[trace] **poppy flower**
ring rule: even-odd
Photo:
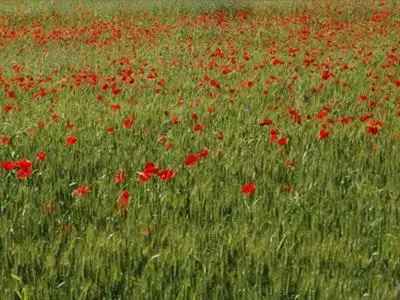
[[[30,168],[32,167],[32,162],[26,159],[23,159],[15,162],[16,167],[23,169]]]
[[[144,168],[143,172],[147,173],[148,174],[152,175],[156,173],[157,173],[158,169],[158,167],[152,162],[147,162]]]
[[[28,168],[20,168],[16,173],[16,178],[20,180],[25,180],[29,178],[32,174],[32,168],[30,167],[26,167]]]
[[[211,79],[210,81],[210,85],[215,88],[218,89],[222,88],[221,87],[221,85],[218,80],[214,79]]]
[[[172,179],[176,176],[176,172],[170,169],[163,169],[165,170],[160,170],[157,175],[163,181],[167,181]]]
[[[381,129],[383,125],[383,122],[379,120],[368,120],[367,125],[367,133],[371,135],[377,135]]]
[[[11,145],[11,141],[12,142],[10,137],[5,135],[1,135],[3,136],[0,136],[0,145],[5,145],[3,146],[10,145]]]
[[[322,140],[328,138],[330,136],[330,132],[329,131],[325,129],[321,129],[319,132],[318,137],[319,140]]]
[[[191,153],[193,154],[188,154],[186,157],[184,162],[186,166],[190,167],[195,166],[198,162],[200,158],[197,154],[195,154]]]
[[[89,186],[85,185],[80,185],[75,189],[73,190],[72,195],[73,197],[78,198],[84,198],[87,194],[91,192],[91,190]]]
[[[321,75],[321,77],[323,80],[327,80],[333,77],[335,75],[328,70],[324,70]]]
[[[114,178],[114,183],[117,184],[121,184],[125,182],[126,180],[126,173],[122,170],[118,170],[115,175]]]
[[[112,105],[111,103],[111,110],[113,111],[117,111],[121,109],[121,105],[117,103],[113,103]]]
[[[15,169],[16,167],[17,169],[17,166],[15,162],[11,161],[4,161],[0,163],[1,168],[2,168],[6,171],[10,171]]]
[[[130,194],[127,190],[123,190],[119,195],[117,201],[117,205],[119,210],[126,211],[128,208],[130,200]]]
[[[198,152],[197,154],[199,158],[204,158],[208,156],[209,152],[210,151],[206,148],[204,148],[204,149]]]
[[[153,175],[155,175],[157,174],[159,169],[158,168],[153,162],[147,162],[142,172],[138,172],[138,179],[140,183],[144,183],[151,179]]]
[[[25,167],[27,168],[22,168],[17,171],[16,174],[17,179],[21,180],[25,180],[29,178],[32,174],[32,168],[30,167]]]
[[[279,139],[278,139],[277,143],[279,144],[277,145],[283,146],[288,144],[288,139],[287,137],[283,137]]]
[[[200,133],[205,129],[205,125],[198,123],[199,124],[194,125],[193,130],[195,132]]]
[[[122,125],[123,125],[123,128],[128,129],[132,128],[134,124],[135,120],[132,116],[127,116],[129,117],[124,118]]]
[[[255,183],[251,182],[250,182],[242,185],[241,190],[242,194],[243,194],[248,197],[252,196],[255,192],[256,191],[256,187]]]
[[[66,144],[69,145],[74,145],[76,144],[78,140],[76,136],[72,135],[68,136],[66,138]]]
[[[140,183],[144,183],[151,179],[152,175],[144,172],[137,172],[138,176],[138,179]]]
[[[269,141],[270,143],[274,143],[278,138],[278,131],[276,129],[272,128],[271,127],[269,134]]]
[[[268,126],[272,125],[273,121],[270,119],[264,119],[260,121],[259,124],[261,126]]]

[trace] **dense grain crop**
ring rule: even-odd
[[[184,1],[0,1],[0,299],[394,299],[400,277],[400,8],[398,1]]]

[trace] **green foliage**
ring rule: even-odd
[[[0,299],[390,299],[395,296],[400,273],[399,160],[399,89],[393,81],[399,78],[397,53],[390,55],[389,50],[398,46],[398,4],[389,1],[384,8],[390,8],[391,16],[377,24],[370,20],[376,9],[354,1],[342,1],[330,6],[331,1],[84,1],[36,1],[1,2],[0,35],[0,138],[10,137],[10,145],[0,139],[0,162],[30,159],[34,173],[25,180],[19,180],[15,171],[0,170]],[[155,177],[143,184],[137,180],[147,161],[175,171],[177,175],[168,182]],[[192,168],[184,164],[186,155],[209,149],[209,155]],[[128,210],[120,209],[118,199],[122,190],[128,190],[131,196]],[[279,145],[270,138],[270,128],[277,128],[280,137],[288,138],[288,145]],[[241,194],[241,185],[254,181],[257,189],[252,197]],[[121,169],[126,173],[126,181],[120,184],[113,183],[116,172]],[[133,83],[123,82],[122,77],[127,66],[133,70]],[[74,192],[81,185],[90,186],[90,192],[80,199]],[[115,84],[122,90],[114,96],[104,83]],[[122,124],[128,115],[134,118],[133,128],[124,128]],[[66,139],[70,134],[78,137],[77,145],[67,145]],[[321,74],[327,67],[335,76],[323,81]],[[330,131],[328,139],[317,138],[322,127]],[[294,108],[301,116],[300,123],[288,112]],[[47,158],[40,162],[35,155],[44,150]],[[217,48],[221,48],[225,56],[212,58]],[[206,126],[201,133],[193,130],[197,123]],[[359,120],[369,115],[378,125]],[[272,119],[270,127],[260,125],[260,120]],[[305,60],[311,56],[316,60],[307,68]],[[210,79],[219,80],[220,88],[210,85]],[[327,106],[329,111],[327,117],[318,115]],[[224,66],[232,67],[232,73],[223,74]],[[277,57],[283,61],[282,65],[272,63]],[[41,87],[49,93],[38,97]],[[350,124],[345,124],[343,117],[352,117]],[[384,68],[390,57],[395,64]],[[157,73],[156,79],[148,78],[153,71]],[[15,99],[7,93],[15,90]]]

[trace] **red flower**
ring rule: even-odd
[[[196,132],[200,133],[205,129],[205,125],[199,123],[195,125],[194,124],[193,131]]]
[[[40,161],[44,161],[45,160],[47,156],[46,152],[42,151],[41,151],[37,153],[36,158],[36,159]]]
[[[123,121],[123,128],[128,129],[132,128],[134,124],[135,120],[133,116],[130,116],[126,117]]]
[[[17,171],[16,175],[17,179],[21,180],[25,180],[29,178],[32,174],[32,168],[30,167],[25,167],[27,168],[22,168]]]
[[[186,166],[191,167],[191,166],[195,166],[199,160],[200,159],[198,155],[196,154],[188,154],[186,157],[184,162]]]
[[[17,168],[16,163],[12,161],[3,161],[0,166],[6,171],[10,171],[16,168]]]
[[[111,103],[111,108],[113,111],[117,111],[121,109],[121,105],[116,103],[112,104]]]
[[[208,156],[209,152],[210,151],[206,148],[204,148],[204,149],[198,152],[197,154],[199,158],[204,158]]]
[[[367,123],[367,132],[372,135],[377,135],[381,129],[383,125],[383,122],[379,120],[368,120]]]
[[[281,138],[276,142],[281,146],[283,146],[288,144],[288,139],[287,137],[283,137]]]
[[[255,183],[249,182],[250,183],[243,184],[241,188],[241,193],[248,197],[252,196],[255,193],[256,187]]]
[[[0,137],[0,145],[5,145],[3,146],[10,145],[11,145],[11,138],[9,136],[3,135],[1,136]]]
[[[278,138],[278,131],[276,129],[272,128],[271,127],[269,134],[269,139],[270,143],[271,143],[275,142]]]
[[[115,175],[114,178],[114,183],[117,184],[121,184],[125,182],[126,180],[126,173],[122,170],[118,170]]]
[[[147,162],[142,172],[138,172],[138,178],[141,183],[147,182],[147,181],[151,179],[152,176],[157,174],[159,169],[158,168],[153,162]]]
[[[213,87],[218,89],[222,87],[221,86],[219,82],[220,81],[215,80],[217,79],[213,79],[211,80],[210,81],[210,85]]]
[[[140,183],[144,183],[151,179],[152,175],[144,172],[140,172],[136,173],[138,174],[138,179]]]
[[[72,145],[76,144],[78,140],[76,136],[72,135],[68,136],[67,136],[66,140],[66,144],[68,145]]]
[[[80,185],[80,186],[73,190],[72,195],[74,197],[78,198],[82,198],[86,196],[91,190],[89,186],[84,185]]]
[[[170,169],[163,169],[165,170],[160,170],[157,175],[161,180],[166,181],[170,180],[176,176],[176,172]]]
[[[328,70],[324,70],[321,75],[321,77],[323,80],[327,80],[334,76],[335,75]]]
[[[32,162],[26,159],[21,159],[23,160],[16,161],[15,164],[17,168],[25,169],[33,167],[32,166]]]
[[[123,190],[119,195],[119,196],[117,200],[117,205],[119,210],[126,211],[128,208],[130,199],[130,195],[128,191],[127,190]]]
[[[268,126],[272,125],[273,121],[269,119],[264,119],[258,123],[260,124],[258,125],[263,126]]]
[[[319,132],[318,139],[321,140],[322,140],[329,137],[330,133],[329,131],[325,129],[321,129]]]
[[[111,135],[112,134],[114,134],[115,130],[113,127],[108,127],[107,129],[106,127],[106,132]]]
[[[158,167],[152,162],[147,162],[144,168],[143,172],[144,172],[151,175],[156,174],[158,170]]]

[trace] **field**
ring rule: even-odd
[[[397,1],[348,0],[323,1],[166,1],[5,1],[0,2],[0,299],[396,299],[400,292],[400,5]]]

